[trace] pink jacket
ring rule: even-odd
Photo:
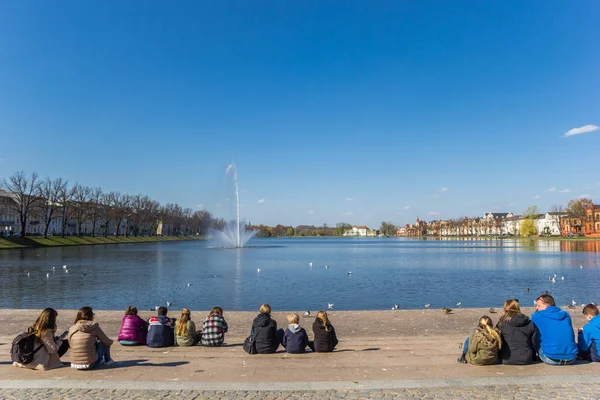
[[[148,325],[146,321],[136,315],[125,315],[122,321],[122,325],[118,335],[118,341],[128,341],[135,342],[141,344],[146,344],[146,337],[148,329]]]

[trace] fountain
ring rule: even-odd
[[[240,212],[239,193],[237,166],[233,163],[226,167],[225,175],[227,176],[231,174],[233,179],[235,195],[235,220],[229,221],[226,225],[223,231],[218,231],[215,236],[228,247],[241,248],[258,232],[253,230],[248,230],[240,219]]]

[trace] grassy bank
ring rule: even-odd
[[[41,237],[11,238],[9,239],[0,239],[0,249],[21,248],[34,248],[47,247],[70,246],[90,245],[113,244],[143,243],[154,242],[184,241],[185,240],[202,240],[205,238],[198,236],[164,236],[160,237],[154,236],[150,237],[146,236],[142,237],[136,237],[132,236],[124,237],[123,236],[117,237],[85,237],[69,236],[65,237],[55,236],[51,236],[47,238]]]

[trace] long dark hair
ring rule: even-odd
[[[75,325],[78,321],[82,320],[93,321],[94,317],[94,313],[91,307],[87,306],[80,308],[77,313],[74,323]]]
[[[52,308],[45,308],[42,312],[37,319],[32,328],[35,332],[35,336],[41,337],[49,330],[56,331],[56,319],[58,314],[56,310]]]
[[[133,315],[137,316],[138,312],[137,308],[135,306],[131,305],[130,305],[126,311],[125,314],[125,316],[129,315]]]

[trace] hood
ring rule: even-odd
[[[150,318],[149,322],[152,326],[158,323],[164,325],[173,325],[175,321],[168,317],[163,315],[157,315],[159,316],[154,316]]]
[[[545,317],[554,320],[561,321],[569,317],[569,314],[565,311],[555,306],[549,306],[544,310],[538,312],[543,313]]]
[[[270,315],[264,314],[257,314],[259,315],[255,318],[254,323],[259,327],[264,327],[268,326],[271,322],[271,318]]]
[[[503,323],[516,327],[522,327],[528,325],[530,322],[530,318],[520,313],[515,315],[509,320],[511,321],[506,321]]]
[[[98,327],[98,323],[97,323],[93,321],[83,320],[79,320],[75,325],[76,330],[78,330],[81,332],[89,333],[90,332]]]
[[[299,324],[290,324],[289,323],[288,328],[294,334],[299,332],[301,328]]]

